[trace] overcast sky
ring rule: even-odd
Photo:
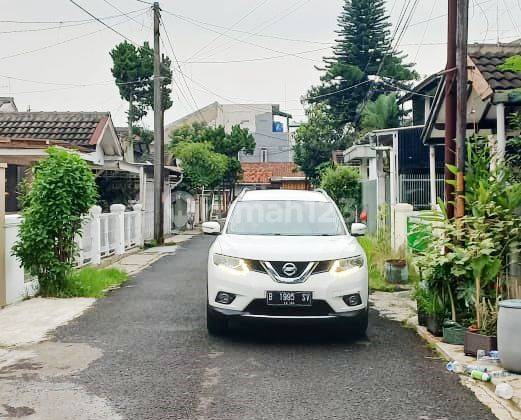
[[[317,83],[320,73],[315,69],[335,38],[336,20],[344,1],[338,0],[164,0],[161,4],[165,26],[185,78],[179,72],[174,75],[185,96],[175,87],[174,106],[165,114],[167,123],[214,101],[248,103],[280,103],[282,108],[293,114],[296,120],[302,119],[303,110],[298,100],[310,85]],[[14,96],[19,110],[50,111],[111,111],[116,125],[125,125],[126,103],[120,99],[111,75],[109,50],[124,38],[95,21],[68,0],[0,0],[0,96]],[[445,59],[446,0],[419,0],[410,24],[401,41],[400,48],[416,63],[418,72],[425,75],[443,68]],[[471,0],[469,40],[495,42],[498,36],[505,43],[521,37],[521,0]],[[101,18],[119,32],[137,43],[152,39],[152,18],[148,5],[137,0],[74,0],[93,14]],[[395,26],[406,0],[387,0],[387,8],[391,15],[391,21]],[[173,56],[168,41],[163,31],[163,52]],[[128,14],[123,15],[108,3]],[[148,117],[145,122],[150,125],[153,120]]]

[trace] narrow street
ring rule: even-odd
[[[442,363],[412,331],[396,323],[380,318],[373,311],[367,339],[356,341],[343,340],[305,328],[288,333],[284,330],[242,328],[226,339],[208,337],[205,326],[205,260],[211,237],[200,236],[183,245],[174,256],[165,257],[104,299],[100,300],[81,317],[57,331],[55,341],[62,343],[82,343],[98,349],[103,354],[86,369],[66,378],[91,395],[103,398],[122,418],[137,419],[345,419],[493,419],[492,414],[458,383],[458,376],[447,374]]]

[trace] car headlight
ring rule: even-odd
[[[237,273],[248,273],[249,269],[244,259],[218,254],[213,254],[213,263],[217,266],[223,269],[231,271]]]
[[[360,255],[358,256],[335,260],[330,268],[330,272],[334,274],[338,274],[345,273],[356,270],[363,267],[364,263],[364,258]]]

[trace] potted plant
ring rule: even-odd
[[[415,284],[413,292],[413,297],[416,301],[417,307],[418,325],[423,326],[427,326],[427,320],[428,316],[426,308],[428,303],[427,302],[427,297],[428,291],[427,286],[425,282],[419,282]]]
[[[457,322],[450,320],[446,320],[443,325],[443,341],[448,344],[463,345],[464,343],[464,339],[467,329],[461,325]]]
[[[427,316],[426,319],[426,326],[428,331],[435,336],[440,337],[443,335],[443,323],[446,316],[446,311],[442,301],[439,295],[433,290],[428,290],[425,296],[425,311]]]
[[[497,307],[487,300],[484,297],[477,309],[477,320],[476,324],[469,327],[465,333],[464,344],[464,353],[470,356],[477,357],[477,350],[484,350],[488,352],[495,350],[497,350],[497,322],[498,312]]]

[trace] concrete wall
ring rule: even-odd
[[[18,231],[21,221],[21,217],[16,214],[5,216],[5,267],[6,289],[6,301],[7,305],[23,300],[27,297],[34,296],[38,289],[38,282],[34,280],[26,282],[24,271],[20,264],[20,261],[15,257],[11,255],[13,245],[17,240]]]
[[[271,111],[266,113],[260,114],[255,116],[255,128],[254,135],[256,143],[256,147],[253,154],[240,153],[239,158],[240,162],[262,162],[262,149],[265,149],[267,153],[267,162],[290,162],[294,159],[290,145],[290,138],[287,132],[273,132],[273,118]]]

